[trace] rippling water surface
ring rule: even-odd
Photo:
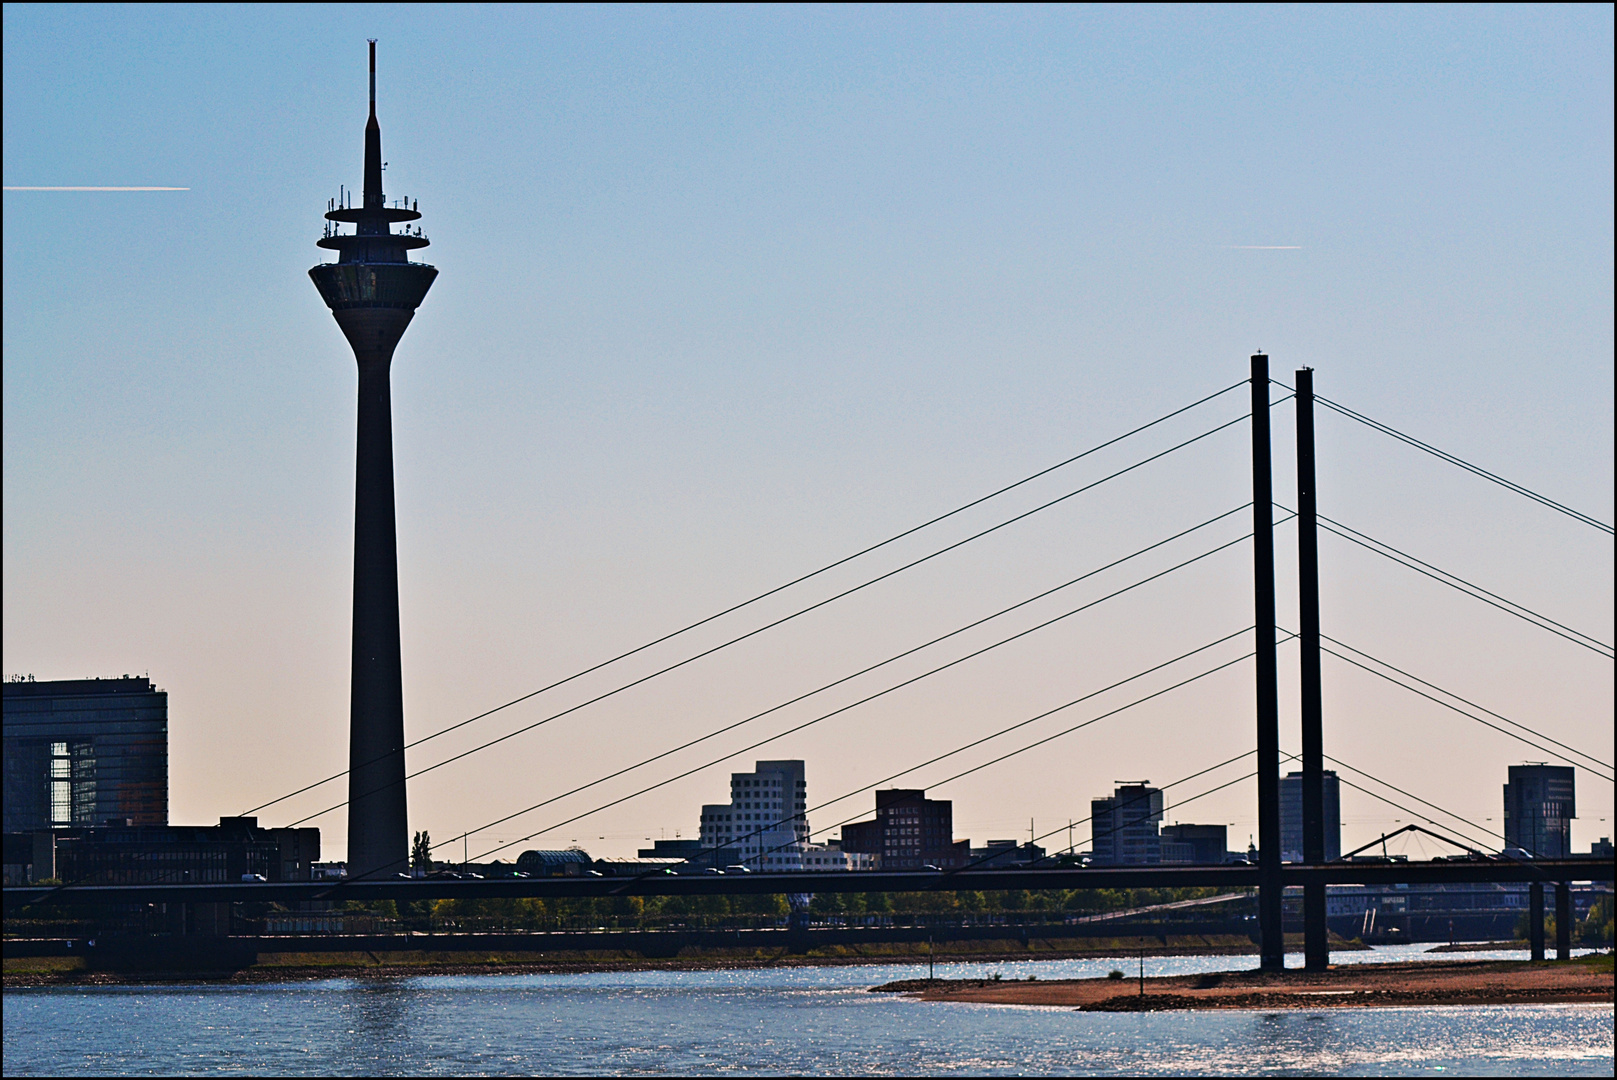
[[[1065,1010],[926,1003],[865,992],[871,984],[925,974],[913,964],[733,971],[355,978],[253,986],[152,986],[11,990],[4,994],[4,1071],[6,1075],[75,1073],[486,1074],[532,1073],[1089,1074],[1376,1074],[1612,1075],[1613,1013],[1611,1006],[1523,1006],[1093,1014]],[[1137,959],[938,965],[939,977],[1070,977],[1138,967]],[[1255,967],[1255,956],[1146,959],[1146,974],[1173,974]],[[1366,962],[1407,958],[1405,947],[1338,957]]]

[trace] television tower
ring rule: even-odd
[[[380,131],[376,113],[375,40],[370,41],[370,114],[366,125],[362,206],[354,209],[350,193],[330,202],[320,247],[339,252],[338,262],[317,265],[308,272],[353,349],[358,368],[357,457],[351,679],[348,863],[349,878],[391,876],[408,868],[409,838],[406,802],[400,630],[390,397],[390,365],[394,350],[437,274],[435,266],[409,262],[407,251],[429,245],[419,229],[391,232],[390,225],[416,220],[421,216],[401,199],[389,207],[384,198]],[[343,233],[342,224],[353,224],[355,232]]]

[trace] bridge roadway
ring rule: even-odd
[[[782,873],[651,873],[630,877],[565,877],[513,879],[388,879],[372,881],[127,885],[29,886],[3,888],[6,912],[47,899],[54,903],[174,903],[356,901],[495,898],[592,898],[635,895],[789,894],[800,893],[1211,887],[1258,887],[1259,867],[1237,864],[1220,866],[1160,866],[1008,870]],[[1582,857],[1560,860],[1511,861],[1507,860],[1374,863],[1285,864],[1284,884],[1422,884],[1429,883],[1614,881],[1612,860]]]
[[[927,924],[776,927],[730,929],[673,927],[659,929],[432,932],[234,934],[211,945],[182,945],[174,936],[4,939],[5,958],[84,956],[94,964],[160,968],[185,957],[172,954],[189,947],[207,957],[230,956],[245,964],[260,953],[377,953],[427,951],[439,953],[553,953],[607,951],[637,952],[648,958],[672,958],[686,948],[807,951],[827,947],[869,947],[898,944],[942,947],[961,942],[1020,942],[1023,947],[1050,940],[1103,942],[1116,937],[1157,938],[1165,943],[1174,937],[1233,935],[1247,939],[1255,930],[1254,922],[1237,918],[1208,921],[1111,920],[1099,923],[1003,923],[965,925],[940,919]]]

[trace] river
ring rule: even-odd
[[[1106,1014],[1070,1010],[925,1003],[866,991],[871,984],[926,975],[922,964],[711,971],[349,978],[253,985],[168,985],[15,989],[4,992],[4,1074],[215,1074],[370,1075],[383,1074],[1081,1074],[1085,1075],[1326,1074],[1612,1075],[1614,1014],[1611,1006],[1555,1005]],[[938,964],[938,977],[1066,978],[1138,970],[1138,959]],[[1250,969],[1257,957],[1147,958],[1147,976]],[[1411,959],[1427,946],[1396,946],[1336,956],[1343,963]]]

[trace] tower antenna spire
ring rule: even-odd
[[[370,73],[370,112],[365,131],[364,184],[363,190],[364,206],[367,210],[382,208],[385,202],[382,181],[382,165],[380,131],[376,113],[376,39],[369,39]],[[361,232],[377,231],[363,226]]]

